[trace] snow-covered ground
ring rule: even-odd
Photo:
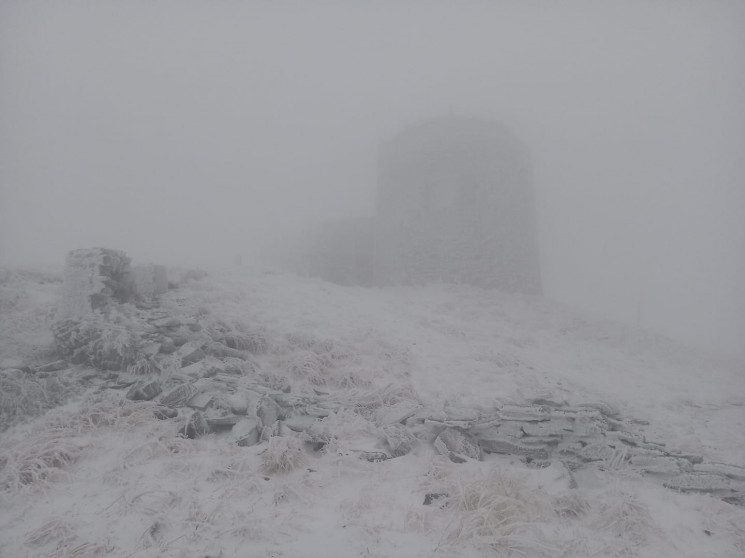
[[[573,476],[563,467],[528,468],[518,457],[491,455],[456,465],[423,442],[407,455],[375,463],[359,459],[357,450],[381,451],[379,429],[357,404],[378,397],[380,406],[406,398],[431,409],[479,408],[542,397],[574,404],[606,401],[626,416],[646,422],[645,434],[679,451],[703,456],[706,461],[745,466],[745,364],[708,356],[661,338],[585,317],[543,299],[511,295],[465,286],[373,289],[342,287],[316,280],[256,270],[219,271],[166,294],[162,308],[248,326],[264,335],[270,349],[255,360],[264,377],[291,384],[292,393],[331,392],[342,406],[320,423],[333,435],[321,453],[305,449],[292,437],[240,448],[230,434],[188,439],[179,437],[174,421],[153,419],[151,403],[128,401],[121,390],[103,389],[93,372],[79,368],[63,372],[69,403],[13,427],[0,435],[0,551],[1,557],[235,557],[258,556],[305,557],[550,556],[745,557],[745,509],[704,494],[679,494],[625,466],[589,467]],[[49,274],[6,275],[0,291],[0,361],[48,359],[49,331],[60,286]],[[289,451],[296,467],[285,475],[273,472],[270,463]],[[297,365],[320,353],[322,367]],[[425,505],[426,494],[448,494]]]

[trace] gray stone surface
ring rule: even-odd
[[[383,427],[383,432],[392,457],[399,457],[408,454],[418,443],[417,439],[408,429],[403,426],[398,424]]]
[[[262,426],[271,426],[283,416],[282,410],[276,402],[271,397],[265,396],[259,400],[256,413],[261,422]]]
[[[129,400],[135,400],[148,401],[153,399],[162,392],[162,387],[160,381],[156,380],[152,380],[150,381],[144,381],[138,382],[131,387],[126,396]]]
[[[163,405],[170,407],[179,407],[183,406],[195,395],[199,392],[198,388],[193,382],[189,382],[177,386],[164,394],[161,398],[159,402]]]
[[[244,447],[252,446],[258,444],[260,440],[261,430],[261,426],[260,421],[256,418],[244,418],[246,419],[239,420],[233,428],[232,433],[236,438],[237,445]]]
[[[188,438],[197,438],[208,434],[211,430],[204,415],[200,411],[195,411],[189,417],[183,431],[184,435]]]
[[[451,461],[460,463],[470,459],[480,460],[482,456],[482,452],[475,438],[469,434],[453,428],[446,428],[437,437],[434,441],[434,448],[442,455],[448,456]]]

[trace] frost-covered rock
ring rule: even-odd
[[[160,404],[165,406],[174,408],[183,406],[195,395],[199,392],[199,388],[192,382],[188,382],[175,387],[163,395],[160,400]]]
[[[415,414],[421,405],[415,401],[411,400],[403,400],[392,405],[380,407],[375,414],[375,421],[377,425],[382,426],[404,422]]]
[[[485,434],[479,436],[478,443],[484,452],[491,453],[514,455],[534,459],[540,459],[544,460],[549,457],[549,453],[547,449],[543,447],[533,447],[521,444],[509,438],[494,433],[490,435]]]
[[[180,358],[181,366],[185,367],[203,360],[206,356],[205,352],[197,344],[191,343],[187,343],[178,348],[177,354]]]
[[[382,429],[388,446],[393,457],[399,457],[408,454],[418,443],[417,438],[406,428],[400,425],[396,424],[386,426]]]
[[[198,411],[191,414],[183,430],[184,435],[188,438],[198,438],[210,432],[210,428],[206,419],[202,413]]]
[[[161,405],[157,405],[153,412],[156,419],[161,420],[165,420],[174,418],[178,416],[178,410],[173,408]]]
[[[256,418],[247,418],[237,422],[233,428],[231,433],[237,437],[236,442],[238,446],[245,447],[256,445],[260,441],[261,431],[261,426],[260,421]]]
[[[196,394],[186,402],[186,405],[191,408],[203,411],[209,407],[212,403],[214,398],[213,394],[204,392]]]
[[[267,427],[272,425],[282,417],[282,411],[278,404],[270,397],[264,395],[260,400],[257,406],[257,415],[264,427]]]
[[[468,459],[480,460],[482,455],[481,449],[473,436],[453,428],[446,428],[437,437],[434,442],[434,447],[441,455],[445,455],[452,461],[458,463],[464,462]]]
[[[126,396],[129,400],[136,400],[147,401],[151,400],[161,393],[162,389],[160,381],[153,380],[149,381],[137,382],[131,387]]]

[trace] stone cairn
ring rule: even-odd
[[[151,402],[155,419],[174,420],[182,437],[194,438],[212,433],[230,436],[238,446],[254,446],[274,436],[296,436],[305,442],[309,450],[320,451],[337,437],[324,418],[343,409],[355,411],[373,422],[378,430],[378,445],[356,451],[363,460],[378,462],[405,455],[420,444],[428,444],[454,463],[484,459],[485,454],[502,454],[517,457],[530,467],[542,467],[557,462],[567,469],[571,486],[576,486],[576,474],[585,467],[626,468],[659,480],[664,486],[678,491],[706,493],[736,505],[745,505],[745,466],[706,462],[701,456],[677,451],[644,436],[645,422],[623,418],[618,410],[603,402],[574,405],[543,398],[476,409],[447,406],[435,410],[408,396],[396,395],[395,386],[352,395],[331,389],[294,393],[292,385],[262,371],[258,359],[270,349],[268,339],[259,331],[240,330],[203,316],[175,315],[158,306],[158,299],[168,284],[164,269],[152,266],[135,280],[126,255],[109,249],[76,250],[68,256],[62,318],[53,328],[59,352],[66,359],[47,369],[52,370],[80,363],[106,372],[100,380],[102,389],[125,389],[128,400]]]

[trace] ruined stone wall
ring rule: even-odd
[[[126,302],[133,294],[133,281],[129,257],[122,251],[100,248],[91,249],[80,249],[69,252],[66,259],[62,300],[60,304],[60,318],[67,319],[79,318],[96,310],[103,310],[112,302]]]

